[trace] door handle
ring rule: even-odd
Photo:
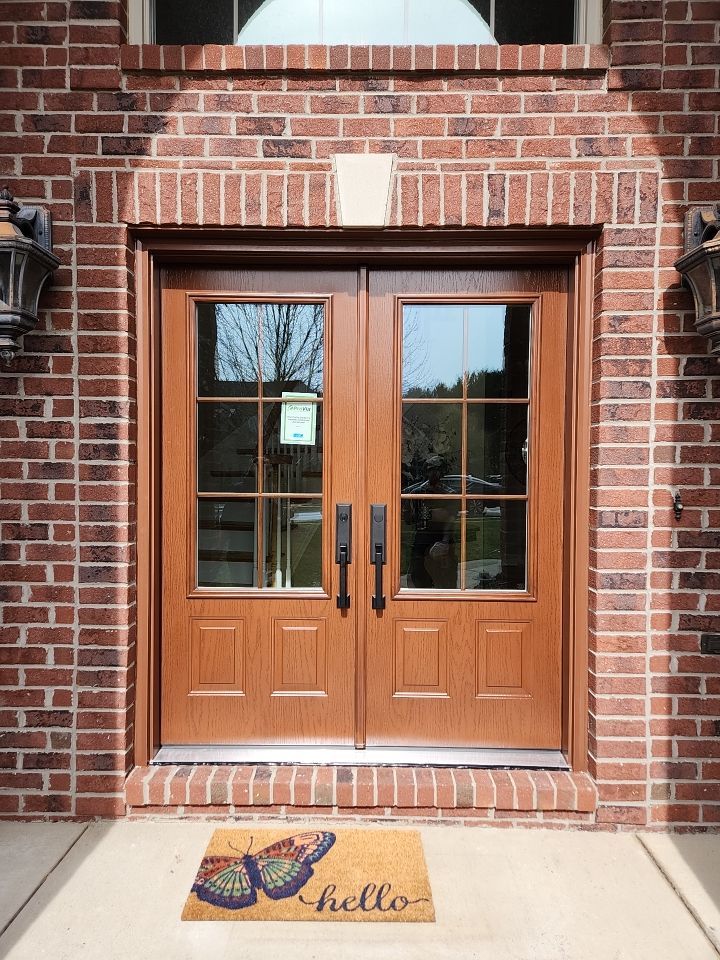
[[[370,514],[371,523],[370,528],[370,563],[375,567],[375,589],[371,604],[373,610],[380,610],[385,609],[385,597],[383,593],[383,567],[386,562],[386,505],[372,504]]]
[[[352,561],[352,504],[336,504],[336,562],[339,566],[339,593],[337,597],[337,608],[347,610],[350,606],[350,596],[348,592],[348,566]]]

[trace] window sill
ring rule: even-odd
[[[126,72],[200,73],[292,73],[297,72],[400,73],[439,73],[458,72],[470,74],[485,73],[522,74],[606,73],[610,64],[610,51],[604,45],[570,45],[486,46],[467,45],[409,46],[323,46],[319,45],[255,46],[208,45],[204,46],[130,45],[121,46],[121,69]]]

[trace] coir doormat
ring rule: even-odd
[[[393,830],[347,830],[294,832],[286,827],[280,830],[216,830],[206,851],[182,914],[182,920],[282,920],[435,922],[434,909],[419,831]]]

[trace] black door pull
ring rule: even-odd
[[[352,562],[351,550],[352,546],[352,504],[336,504],[336,562],[339,566],[339,592],[337,596],[337,608],[347,610],[350,606],[350,596],[348,592],[348,564]]]
[[[371,605],[373,610],[385,610],[385,597],[383,593],[383,567],[386,562],[386,506],[374,504],[371,509],[370,563],[375,567],[375,591],[372,597]]]

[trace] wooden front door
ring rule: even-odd
[[[164,744],[512,747],[555,749],[561,747],[565,381],[568,275],[561,269],[403,270],[201,269],[165,271],[162,298],[162,572],[161,737]]]
[[[367,614],[366,737],[367,745],[410,744],[559,749],[561,734],[565,368],[567,300],[566,277],[561,271],[499,270],[476,271],[374,271],[369,280],[368,394],[376,414],[367,432],[368,489],[373,504],[387,505],[387,545],[384,578],[385,608]]]

